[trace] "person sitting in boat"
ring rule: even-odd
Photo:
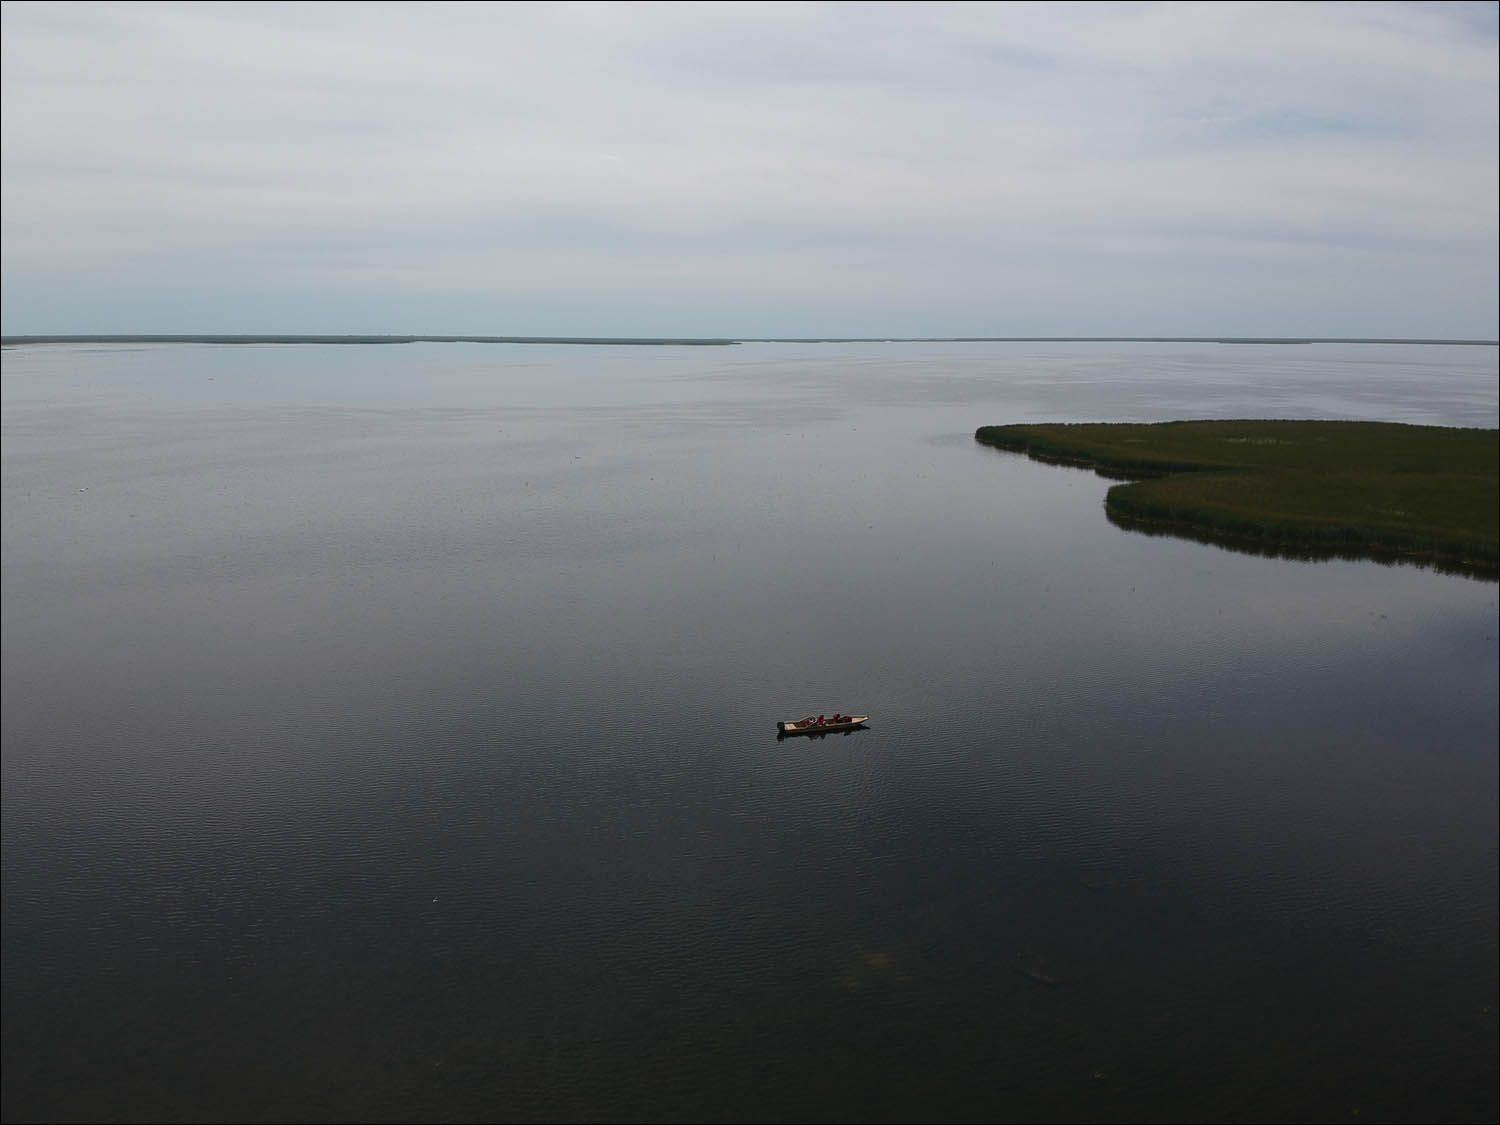
[[[845,717],[840,713],[835,713],[831,721],[834,723],[845,721]]]
[[[825,719],[824,715],[820,714],[817,719],[817,725],[821,726],[825,725]]]

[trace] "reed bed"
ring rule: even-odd
[[[1224,420],[1159,423],[1053,424],[980,427],[978,441],[1048,462],[1087,466],[1105,476],[1128,481],[1110,488],[1105,498],[1109,518],[1123,526],[1170,532],[1270,553],[1409,559],[1491,578],[1500,570],[1497,528],[1500,518],[1500,431],[1370,422],[1271,420]]]

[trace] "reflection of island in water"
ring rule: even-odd
[[[1090,468],[1106,478],[1126,481],[1106,493],[1106,516],[1121,529],[1185,538],[1251,554],[1303,560],[1356,559],[1430,566],[1440,571],[1491,580],[1500,577],[1497,526],[1500,522],[1500,431],[1349,421],[1232,420],[1161,423],[1058,424],[981,427],[976,440],[1041,461]]]
[[[1181,526],[1138,519],[1106,507],[1106,517],[1110,523],[1123,530],[1156,537],[1184,539],[1240,553],[1263,557],[1307,562],[1350,561],[1369,561],[1391,566],[1406,565],[1429,569],[1441,573],[1495,581],[1500,579],[1500,570],[1493,565],[1468,564],[1414,556],[1372,547],[1359,549],[1305,546],[1216,533],[1190,526]]]

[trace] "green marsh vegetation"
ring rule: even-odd
[[[1493,580],[1500,572],[1496,530],[1500,517],[1500,431],[1370,422],[1270,420],[1226,420],[1137,424],[1131,423],[982,426],[976,440],[1047,462],[1091,467],[1103,476],[1128,481],[1108,489],[1106,513],[1119,526],[1198,539],[1253,552],[1308,557],[1356,557],[1417,562]]]

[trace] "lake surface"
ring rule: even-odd
[[[1304,416],[1496,427],[1497,351],[1492,346],[911,343],[672,348],[539,345],[32,345],[3,356],[3,1117],[8,1121],[913,1121],[1493,1121],[1497,1114],[1497,584],[1414,567],[1270,559],[1116,529],[1103,514],[1104,479],[977,445],[980,424]],[[778,742],[774,721],[841,709],[873,716],[867,731]]]

